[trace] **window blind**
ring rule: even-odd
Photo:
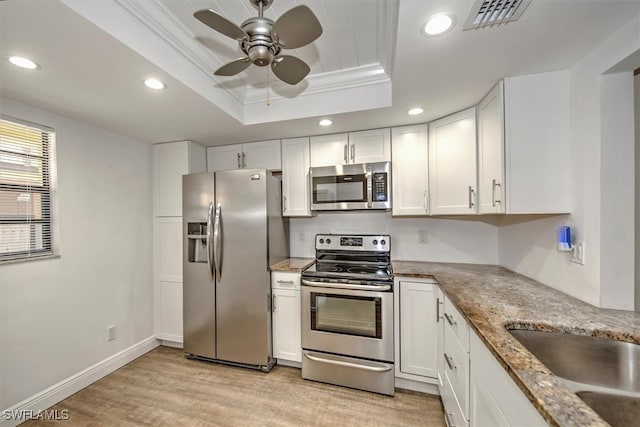
[[[54,255],[57,249],[54,240],[54,219],[56,187],[55,134],[53,129],[1,116],[0,121],[0,262],[10,260]]]

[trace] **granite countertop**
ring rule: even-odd
[[[531,402],[551,426],[604,426],[608,425],[557,377],[553,374],[514,338],[505,329],[530,329],[586,335],[608,338],[640,344],[640,313],[618,310],[600,309],[526,277],[499,266],[464,264],[400,261],[392,261],[394,276],[429,278],[436,279],[448,297],[466,317],[469,324]]]
[[[307,267],[313,263],[316,260],[312,258],[288,258],[270,266],[270,271],[300,272]]]

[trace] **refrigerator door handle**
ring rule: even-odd
[[[216,280],[220,281],[221,275],[221,266],[222,256],[221,249],[220,245],[222,236],[221,233],[221,205],[219,201],[216,206],[215,213],[213,228],[213,249],[214,261],[216,276]]]
[[[209,205],[207,220],[206,246],[207,254],[207,264],[209,272],[213,278],[214,271],[213,268],[213,252],[212,254],[213,247],[211,235],[212,234],[213,216],[213,201]]]

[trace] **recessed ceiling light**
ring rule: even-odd
[[[417,107],[416,107],[411,109],[406,112],[410,115],[418,115],[424,112],[423,108]]]
[[[166,85],[161,81],[155,78],[149,78],[144,81],[145,86],[152,89],[157,90],[161,90],[166,88]]]
[[[330,126],[332,123],[332,121],[328,119],[322,119],[324,120],[320,120],[319,124],[322,126]]]
[[[431,17],[426,21],[422,28],[422,34],[428,37],[441,35],[453,28],[454,24],[454,20],[452,16],[445,14],[439,14]]]
[[[33,61],[27,58],[19,56],[13,55],[14,56],[9,56],[8,59],[13,65],[23,68],[28,69],[36,69],[38,68],[38,64],[37,64]]]

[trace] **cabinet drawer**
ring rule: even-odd
[[[465,417],[468,416],[469,400],[469,353],[467,353],[457,338],[453,333],[453,327],[445,323],[444,363],[444,369]]]
[[[283,289],[300,290],[300,282],[301,274],[296,272],[271,272],[272,289]]]
[[[445,298],[444,312],[445,324],[450,327],[450,331],[457,337],[465,352],[469,352],[469,328],[464,318],[451,302],[449,298]]]
[[[446,422],[449,427],[469,427],[469,423],[466,417],[465,417],[457,399],[447,373],[444,373],[442,393],[441,397],[443,402]]]

